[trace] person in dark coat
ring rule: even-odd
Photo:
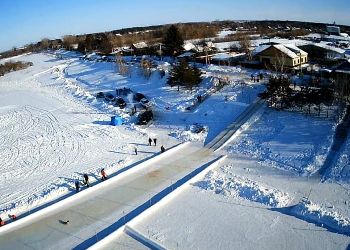
[[[150,138],[148,139],[149,143],[149,145],[150,147],[152,143],[152,139]]]
[[[153,139],[154,145],[155,146],[156,146],[157,138],[155,138]]]
[[[0,227],[5,225],[5,221],[3,221],[0,217]]]
[[[76,192],[79,192],[80,188],[80,182],[77,180],[76,179],[75,184]]]
[[[137,148],[135,146],[134,149],[135,155],[139,154],[138,153]]]
[[[85,174],[83,175],[84,179],[84,183],[88,188],[89,186],[89,178],[87,174]]]
[[[107,180],[107,175],[104,168],[102,168],[101,173],[102,177],[102,181]]]
[[[161,153],[164,153],[165,151],[165,149],[163,145],[161,147]]]

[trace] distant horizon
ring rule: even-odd
[[[235,3],[229,0],[222,0],[218,3],[210,0],[195,0],[189,1],[183,0],[171,1],[151,0],[147,2],[140,0],[127,1],[89,0],[77,0],[73,1],[65,0],[56,1],[34,0],[29,1],[17,0],[1,0],[0,5],[2,12],[0,22],[4,28],[0,33],[0,51],[10,50],[14,47],[21,47],[31,43],[36,43],[43,38],[58,39],[65,35],[79,35],[104,32],[135,27],[144,27],[177,23],[200,22],[212,22],[217,20],[244,21],[294,21],[331,24],[335,21],[337,25],[343,25],[350,26],[350,17],[348,13],[350,9],[350,3],[345,0],[324,1],[310,0],[306,2],[302,0],[296,0],[292,2],[284,0],[246,0],[241,3]]]
[[[156,24],[141,26],[134,26],[117,28],[109,30],[101,31],[96,31],[88,33],[70,34],[64,34],[66,35],[81,36],[89,34],[106,33],[119,30],[125,29],[142,28],[154,26],[163,26],[175,24],[179,24],[184,23],[182,24],[191,23],[201,23],[222,22],[226,21],[237,22],[251,22],[258,21],[256,22],[263,21],[285,22],[299,22],[312,23],[319,24],[332,25],[333,23],[320,22],[308,21],[293,20],[263,19],[255,19],[250,20],[246,19],[234,20],[224,19],[226,20],[201,21],[194,21],[182,22],[166,23]],[[4,52],[12,50],[14,48],[19,49],[24,47],[30,44],[39,42],[44,38],[47,38],[51,40],[60,39],[62,39],[64,35],[56,37],[49,37],[45,36],[42,38],[35,41],[33,41],[20,45],[16,46],[12,46],[4,50],[0,50],[0,52]],[[340,24],[336,23],[335,25],[338,26],[346,26],[350,27],[350,25],[344,24]]]

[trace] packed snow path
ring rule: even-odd
[[[262,107],[264,102],[262,99],[258,98],[257,100],[247,107],[245,111],[240,114],[235,121],[224,130],[218,135],[210,142],[206,145],[206,147],[215,151],[219,150],[221,148],[229,142],[236,132],[240,129],[242,129],[242,127],[258,110]]]
[[[47,249],[51,248],[66,249],[76,248],[83,249],[93,244],[119,227],[121,222],[141,205],[148,201],[157,194],[165,188],[170,186],[199,167],[204,165],[208,162],[213,161],[216,157],[213,155],[211,150],[201,149],[194,145],[190,144],[178,153],[165,158],[151,166],[141,169],[135,173],[120,179],[116,182],[111,178],[108,184],[103,186],[103,188],[93,187],[97,190],[89,196],[77,200],[68,206],[64,206],[60,209],[57,209],[48,214],[36,219],[30,224],[21,226],[13,231],[7,230],[0,234],[1,249]],[[69,220],[68,225],[62,222]],[[81,192],[90,191],[87,189]]]

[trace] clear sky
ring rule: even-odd
[[[107,31],[122,28],[137,26],[144,26],[170,23],[194,21],[235,20],[262,20],[266,19],[277,20],[294,20],[336,23],[350,25],[350,0],[238,0],[130,0],[126,1],[122,0],[0,0],[0,51],[6,50],[16,46],[38,41],[45,37],[52,38],[58,38],[68,34],[80,34]]]

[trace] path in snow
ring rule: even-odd
[[[152,205],[152,197],[156,198],[158,193],[165,188],[173,185],[179,180],[193,171],[198,167],[216,158],[210,151],[201,149],[194,145],[189,145],[178,153],[169,156],[155,163],[151,166],[145,168],[118,180],[118,176],[110,179],[110,183],[105,182],[102,188],[98,189],[98,184],[95,189],[97,191],[82,199],[77,199],[68,206],[53,211],[48,215],[37,218],[37,220],[30,224],[11,232],[2,232],[0,239],[2,249],[26,249],[30,248],[34,249],[61,248],[75,248],[79,249],[87,247],[116,230],[131,217],[147,208],[149,201]],[[70,222],[67,226],[60,222],[68,219]],[[80,193],[89,192],[89,189]]]
[[[264,105],[264,101],[259,98],[257,100],[250,105],[238,116],[236,120],[218,135],[211,141],[205,146],[215,151],[218,150],[228,143],[232,138],[238,130],[242,129],[242,126]]]

